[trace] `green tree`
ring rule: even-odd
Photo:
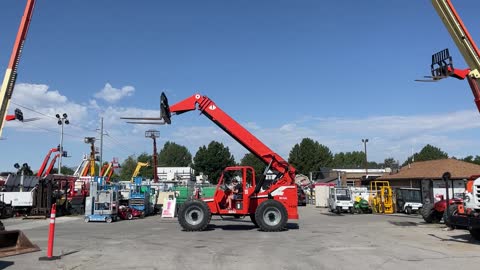
[[[172,142],[167,141],[161,150],[158,155],[158,166],[175,167],[184,167],[191,166],[192,160],[192,155],[185,146],[182,146]]]
[[[336,153],[333,158],[333,166],[337,168],[364,168],[365,166],[365,153],[360,151],[355,151],[351,152],[345,152]],[[371,164],[369,162],[369,168]]]
[[[296,168],[298,173],[308,175],[309,172],[314,171],[319,171],[323,167],[330,167],[333,163],[333,156],[330,150],[327,146],[321,144],[309,138],[304,138],[299,144],[295,144],[291,150],[289,154],[288,162]]]
[[[383,166],[386,168],[393,168],[397,166],[397,163],[393,157],[389,157],[384,160]]]
[[[404,166],[412,162],[413,161],[426,161],[431,160],[446,159],[448,158],[448,154],[440,149],[440,148],[427,144],[427,145],[423,147],[421,151],[418,153],[413,154],[413,156],[408,157],[406,161],[404,162],[402,166]]]
[[[470,155],[462,159],[461,160],[463,161],[475,164],[480,165],[480,156],[478,155],[477,154],[474,158],[472,155]]]
[[[228,147],[225,147],[221,142],[211,141],[208,146],[201,146],[195,155],[193,159],[194,163],[193,167],[197,173],[203,172],[208,178],[211,183],[217,183],[222,171],[226,167],[235,165],[235,161],[233,156],[230,152]]]
[[[142,162],[149,163],[149,166],[142,167],[139,172],[138,177],[141,177],[149,179],[153,179],[154,177],[154,168],[153,159],[152,155],[150,155],[144,152],[145,153],[140,154],[137,159],[137,162]]]
[[[245,166],[249,166],[253,167],[255,171],[256,176],[257,180],[261,174],[262,176],[264,169],[265,169],[267,164],[266,164],[259,158],[253,154],[252,153],[248,153],[244,155],[240,162],[240,165]]]
[[[133,173],[135,169],[137,163],[137,159],[134,155],[130,155],[122,164],[121,162],[121,170],[119,176],[119,178],[123,181],[130,181]]]

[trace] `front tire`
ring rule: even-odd
[[[178,212],[178,220],[180,224],[185,231],[201,231],[205,230],[209,223],[211,218],[211,214],[210,210],[208,206],[205,202],[197,200],[189,201],[184,203]]]
[[[255,214],[250,214],[250,218],[255,227],[259,228],[257,227],[259,227],[258,223],[257,223],[255,218]]]
[[[112,217],[108,217],[105,219],[106,223],[111,223],[113,221]]]
[[[269,232],[279,231],[283,230],[286,226],[288,220],[288,216],[287,211],[283,204],[275,200],[270,199],[265,201],[256,209],[255,214],[255,219],[257,223],[261,230]]]
[[[409,206],[405,208],[405,212],[407,215],[411,215],[412,213],[412,207]]]

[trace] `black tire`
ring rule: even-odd
[[[354,210],[353,207],[349,207],[349,212],[350,214],[354,214]]]
[[[411,215],[412,213],[412,207],[408,206],[405,208],[405,212],[407,215]]]
[[[89,223],[90,221],[89,217],[85,217],[84,220],[84,222]]]
[[[288,216],[287,211],[283,204],[275,200],[270,199],[265,201],[259,205],[255,212],[255,219],[260,229],[264,231],[271,232],[284,230],[286,226],[288,220]]]
[[[427,204],[423,205],[422,211],[421,213],[423,218],[426,223],[434,223],[434,221],[436,217],[436,212],[433,207],[433,204]]]
[[[257,221],[256,223],[255,214],[250,214],[250,218],[255,227],[259,228],[257,227],[259,227]]]
[[[111,223],[113,221],[112,217],[108,217],[105,219],[106,223]]]
[[[133,214],[131,213],[127,213],[126,218],[128,220],[132,220],[133,218]]]
[[[452,226],[450,223],[450,217],[456,214],[458,210],[458,206],[455,204],[451,205],[448,206],[448,207],[450,214],[450,216],[447,215],[447,211],[445,210],[443,214],[443,220],[446,226],[452,228],[452,229],[456,226]]]
[[[198,200],[186,201],[179,210],[178,215],[178,220],[180,224],[185,231],[200,231],[205,230],[209,223],[211,219],[211,214],[210,210],[208,206],[205,202]]]
[[[341,214],[342,210],[341,211],[341,207],[336,207],[336,214],[339,214],[337,215]]]
[[[480,229],[476,228],[477,229],[471,229],[469,230],[472,237],[473,238],[478,241],[480,241]]]

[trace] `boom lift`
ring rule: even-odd
[[[20,55],[22,51],[33,12],[35,0],[27,0],[27,1],[17,34],[11,55],[0,90],[0,138],[6,121],[6,116],[10,102],[10,100],[13,94],[17,73],[18,66],[20,59]],[[3,225],[0,221],[0,257],[4,257],[24,253],[37,251],[39,250],[38,246],[32,244],[22,232],[18,230],[10,231],[5,230]]]
[[[165,122],[170,123],[170,113],[180,114],[198,109],[203,114],[238,142],[268,165],[262,178],[255,179],[255,172],[253,168],[248,166],[238,166],[225,168],[220,178],[213,198],[205,198],[198,200],[187,201],[179,210],[178,219],[181,226],[188,231],[200,231],[205,229],[209,223],[212,215],[229,216],[249,216],[254,224],[264,231],[279,231],[285,229],[288,219],[298,219],[297,204],[297,186],[295,182],[295,168],[288,163],[223,111],[208,97],[196,94],[169,107],[165,96],[162,92],[162,115]],[[266,172],[270,169],[278,173],[276,179],[270,182],[265,180]],[[241,180],[237,195],[232,193],[235,189],[230,186],[234,178]],[[233,195],[232,208],[228,210],[228,201]]]
[[[4,125],[7,112],[14,89],[17,76],[17,71],[21,53],[23,49],[34,8],[35,2],[37,0],[28,0],[26,5],[13,48],[9,63],[5,73],[4,79],[0,89],[0,137],[1,137]]]
[[[450,0],[432,0],[433,5],[462,55],[469,68],[462,70],[454,68],[447,49],[432,56],[432,75],[434,81],[445,77],[453,77],[459,79],[467,79],[474,96],[474,101],[480,113],[480,52]],[[447,225],[451,227],[464,228],[468,229],[473,238],[480,240],[480,192],[474,192],[473,189],[480,189],[480,182],[470,180],[468,184],[471,193],[466,196],[467,202],[457,205],[451,205],[445,209],[446,215],[444,218]],[[448,186],[450,177],[450,173],[446,172],[443,176],[446,186],[447,201],[449,201]]]
[[[38,172],[37,173],[37,177],[41,177],[49,174],[51,170],[52,169],[57,157],[57,155],[56,154],[45,174],[44,173],[45,168],[47,165],[52,153],[60,151],[59,150],[59,148],[51,148],[45,157],[43,162]]]
[[[144,167],[150,166],[148,162],[139,162],[141,161],[137,162],[137,165],[132,175],[131,182],[132,184],[134,181],[135,177],[137,177],[139,173],[141,168]]]

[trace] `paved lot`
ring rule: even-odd
[[[110,224],[100,223],[84,223],[80,217],[65,217],[57,219],[57,226],[54,255],[64,254],[61,260],[49,262],[38,261],[39,256],[45,256],[48,234],[48,221],[34,221],[8,220],[4,222],[8,229],[22,229],[30,239],[41,247],[43,251],[0,259],[0,269],[251,269],[435,269],[455,268],[470,269],[477,268],[480,257],[480,244],[470,239],[470,235],[465,231],[444,231],[442,225],[424,224],[419,216],[343,215],[330,214],[326,210],[308,206],[300,208],[301,220],[297,223],[290,223],[288,231],[273,233],[262,232],[253,227],[248,218],[240,220],[214,218],[206,232],[182,232],[176,220],[159,218],[158,216],[148,217],[142,220],[124,221]]]

